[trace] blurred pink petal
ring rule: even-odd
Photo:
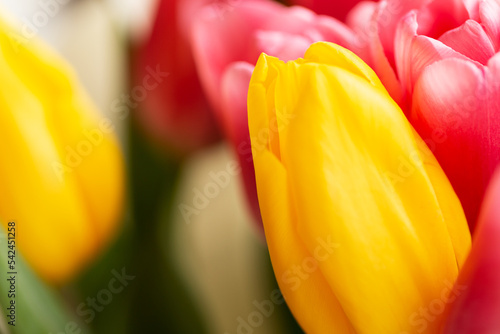
[[[193,23],[192,32],[192,44],[196,62],[203,85],[216,112],[220,115],[220,80],[227,66],[233,62],[244,61],[254,65],[261,52],[277,52],[270,55],[281,56],[281,51],[286,59],[294,59],[302,56],[309,45],[318,40],[328,40],[347,46],[354,38],[354,34],[345,26],[327,17],[319,17],[307,9],[298,7],[286,7],[272,1],[261,1],[250,0],[236,2],[233,7],[218,12],[213,10],[212,6],[207,6],[200,11]]]
[[[135,76],[134,81],[136,87],[146,88],[146,94],[141,101],[131,101],[130,106],[135,107],[137,102],[139,106],[137,115],[144,125],[149,135],[169,149],[182,154],[199,148],[215,140],[218,136],[218,131],[209,106],[204,96],[191,53],[191,48],[180,27],[177,14],[179,1],[160,0],[157,14],[150,38],[138,49],[134,72]],[[146,80],[154,72],[161,72],[163,76],[157,83]]]
[[[451,310],[447,319],[445,334],[467,334],[472,333],[476,334],[499,333],[500,329],[500,222],[500,169],[495,175],[490,185],[481,209],[481,215],[473,238],[472,249],[455,286],[459,298],[451,304]]]

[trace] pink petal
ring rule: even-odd
[[[495,50],[489,37],[486,33],[481,25],[475,21],[471,20],[467,20],[463,25],[455,29],[449,31],[442,35],[439,40],[456,51],[468,57],[485,65],[491,57],[495,54]]]
[[[456,28],[463,24],[469,18],[469,14],[464,4],[463,0],[435,0],[430,2],[419,10],[418,17],[419,29],[418,34],[423,35],[437,39],[445,32]]]
[[[484,0],[463,0],[464,5],[467,9],[467,11],[469,14],[469,18],[477,21],[479,18],[479,9],[480,3]]]
[[[404,100],[403,94],[400,83],[397,78],[396,74],[393,67],[386,56],[382,45],[378,37],[375,37],[370,47],[370,51],[374,70],[377,74],[385,87],[391,96],[400,106],[404,104],[403,98]]]
[[[391,0],[382,0],[379,4],[379,9],[376,14],[376,20],[380,42],[384,49],[386,56],[391,64],[394,65],[394,48],[395,50],[394,41],[397,28],[400,21],[406,14],[412,10],[422,8],[429,0],[415,0],[411,1]]]
[[[500,56],[491,59],[488,67],[482,69],[472,62],[454,58],[442,60],[429,66],[423,71],[414,88],[412,113],[410,120],[434,153],[447,175],[463,205],[470,227],[474,226],[483,194],[495,168],[500,162],[500,100],[499,67]]]
[[[197,17],[193,19],[192,33],[191,38],[194,57],[203,86],[216,112],[220,114],[219,94],[221,77],[227,66],[231,63],[239,60],[254,63],[257,59],[259,54],[248,41],[249,37],[254,31],[262,26],[266,17],[280,8],[280,5],[269,2],[251,2],[251,7],[246,1],[240,3],[234,8],[229,8],[225,11],[215,11],[213,7],[207,6],[197,13]]]
[[[134,83],[139,86],[144,86],[144,79],[150,77],[152,72],[169,72],[168,76],[154,89],[151,89],[139,105],[139,111],[137,115],[142,123],[147,129],[147,134],[164,146],[180,154],[184,154],[199,148],[213,141],[218,138],[218,129],[198,78],[189,43],[184,37],[180,28],[177,14],[181,1],[163,0],[159,2],[155,20],[150,37],[137,50],[134,65]]]
[[[279,31],[257,31],[255,34],[255,42],[257,49],[269,55],[279,55],[279,58],[284,61],[288,61],[296,59],[303,56],[308,47],[312,44],[311,38]]]
[[[349,49],[354,52],[358,52],[358,48],[353,44],[355,41],[355,35],[354,31],[344,24],[336,20],[326,16],[320,16],[315,19],[316,24],[315,29],[321,34],[314,38],[313,35],[307,34],[314,42],[323,41],[327,41],[335,43]],[[320,39],[320,35],[322,36]]]
[[[254,66],[244,62],[236,62],[229,67],[224,74],[221,85],[222,97],[222,108],[224,123],[224,130],[237,154],[242,171],[242,175],[248,202],[252,213],[258,226],[262,228],[260,212],[257,195],[255,176],[248,125],[247,104],[247,94],[251,76]]]
[[[413,87],[424,69],[431,64],[442,59],[451,58],[467,59],[468,58],[440,42],[425,36],[417,36],[418,25],[416,12],[412,11],[403,19],[398,27],[395,43],[396,49],[395,60],[399,78],[405,91],[409,94],[413,92]]]
[[[412,10],[422,7],[428,0],[403,1],[395,0],[382,0],[376,5],[375,10],[371,16],[371,20],[369,24],[362,24],[362,28],[356,30],[358,37],[358,43],[362,46],[367,39],[369,47],[368,52],[362,52],[361,55],[375,71],[390,94],[390,95],[404,110],[407,104],[406,98],[396,75],[395,48],[395,40],[396,28],[403,17]],[[363,4],[354,9],[354,12],[349,19],[350,25],[355,24],[369,15],[372,9],[368,4]]]
[[[245,0],[236,2],[234,6],[224,11],[214,11],[213,4],[197,12],[197,16],[193,19],[192,34],[191,38],[195,60],[202,83],[218,115],[220,114],[220,80],[227,66],[236,61],[244,61],[254,65],[262,51],[277,52],[269,55],[279,56],[282,51],[285,58],[295,58],[302,56],[306,40],[313,42],[320,40],[325,40],[347,46],[353,38],[353,32],[344,25],[330,18],[320,17],[305,8],[295,7],[286,7],[272,1]]]
[[[373,17],[377,9],[377,3],[370,1],[362,1],[349,12],[346,20],[347,24],[355,33],[355,40],[352,44],[357,49],[356,54],[362,58],[367,64],[373,67],[373,63],[371,58],[369,49],[370,43],[374,38],[378,38],[377,33],[376,22],[374,22]]]
[[[489,37],[493,45],[495,51],[499,51],[500,47],[500,4],[492,0],[486,0],[481,3],[479,13],[480,21]]]
[[[500,175],[500,170],[494,175],[481,209],[481,215],[473,239],[472,249],[456,283],[453,295],[459,296],[452,302],[444,333],[448,334],[467,334],[472,333],[476,334],[499,333],[500,328],[500,220]]]

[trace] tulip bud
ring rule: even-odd
[[[71,68],[38,39],[25,39],[12,25],[0,18],[0,77],[3,85],[0,91],[0,119],[2,138],[0,142],[0,151],[4,158],[0,166],[0,219],[5,226],[11,221],[16,221],[16,246],[31,265],[43,278],[52,283],[61,283],[72,277],[101,250],[115,232],[122,205],[124,182],[123,160],[111,121],[100,116],[78,82]]]
[[[275,58],[264,55],[260,57],[252,77],[248,97],[249,121],[259,201],[266,237],[275,274],[284,296],[296,318],[307,333],[398,333],[425,330],[432,333],[439,326],[446,301],[438,299],[455,281],[470,247],[470,235],[460,202],[435,158],[413,129],[397,104],[393,101],[372,70],[351,52],[333,44],[321,42],[312,45],[302,59],[285,63]],[[428,319],[422,318],[421,309],[430,312]]]

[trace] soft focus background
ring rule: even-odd
[[[108,249],[73,282],[57,289],[46,286],[34,276],[20,275],[19,293],[29,306],[18,310],[18,323],[33,323],[18,329],[18,333],[45,333],[36,323],[52,324],[53,333],[301,333],[284,303],[275,304],[269,309],[269,301],[279,295],[262,233],[254,224],[245,200],[240,178],[237,173],[215,191],[213,196],[199,205],[201,209],[188,217],[180,211],[182,205],[193,205],[200,191],[213,181],[212,175],[226,171],[228,164],[235,164],[237,160],[227,145],[220,141],[187,157],[172,154],[147,140],[148,132],[137,122],[140,103],[119,119],[111,110],[114,101],[131,92],[133,88],[131,77],[135,49],[149,34],[157,4],[155,0],[73,0],[56,2],[47,0],[0,0],[2,7],[58,51],[76,70],[81,81],[103,114],[111,117],[119,132],[121,146],[127,160],[127,201],[122,228]],[[129,274],[130,279],[119,292],[112,294],[112,299],[93,307],[91,303],[103,299],[116,272]],[[33,22],[41,11],[50,14],[47,22]],[[32,317],[33,310],[44,310],[43,320]],[[0,323],[0,331],[9,333],[10,328]]]

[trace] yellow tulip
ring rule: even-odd
[[[352,53],[334,44],[316,43],[311,46],[303,58],[286,63],[264,54],[259,59],[251,80],[248,96],[249,126],[252,144],[259,200],[272,264],[282,292],[296,318],[307,333],[413,333],[425,326],[429,333],[435,332],[452,286],[470,248],[470,235],[461,205],[441,168],[431,153],[413,129],[398,106],[390,97],[372,70]]]
[[[123,158],[109,120],[100,116],[78,82],[75,73],[62,59],[36,38],[27,39],[20,35],[14,25],[0,17],[0,131],[1,135],[0,146],[0,219],[5,227],[9,221],[16,221],[16,247],[42,278],[53,283],[63,283],[76,274],[109,240],[117,228],[123,200],[124,176]]]

